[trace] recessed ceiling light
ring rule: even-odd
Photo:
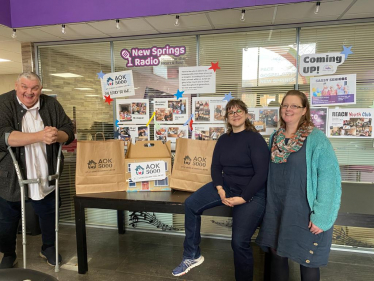
[[[53,90],[44,88],[43,87],[42,92],[51,92]]]
[[[72,73],[56,73],[54,74],[50,74],[53,76],[61,77],[66,78],[70,78],[83,77],[83,76]]]
[[[85,91],[93,90],[95,89],[89,88],[74,88],[74,89],[83,91],[87,90]]]
[[[101,95],[86,95],[84,96],[91,97],[97,97]]]
[[[0,62],[7,62],[11,60],[3,59],[0,58]]]

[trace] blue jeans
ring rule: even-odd
[[[17,233],[19,222],[21,218],[21,202],[10,202],[0,197],[0,251],[6,254],[10,254],[15,253]],[[42,240],[44,245],[54,245],[55,241],[55,192],[52,192],[43,199],[38,201],[30,199],[31,203],[36,214],[39,218],[39,222],[42,234]]]
[[[258,192],[250,201],[244,204],[235,206],[233,208],[232,242],[231,243],[234,254],[235,276],[237,281],[242,280],[253,280],[253,257],[252,250],[250,246],[251,238],[256,229],[260,224],[264,215],[265,209],[265,188]],[[217,191],[212,182],[202,187],[185,200],[185,237],[183,258],[195,259],[201,256],[199,245],[201,241],[200,229],[201,227],[201,215],[203,211],[223,204]],[[239,196],[235,192],[225,185],[223,187],[226,193],[226,197],[230,197]]]

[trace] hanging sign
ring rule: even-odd
[[[110,96],[112,98],[124,97],[131,96],[135,95],[134,84],[133,79],[132,70],[127,70],[129,71],[124,71],[105,74],[101,80],[103,98]]]
[[[339,75],[319,77],[314,77],[310,79],[310,83],[311,103],[312,106],[326,106],[339,105],[356,104],[356,74],[349,74],[345,75]]]
[[[333,53],[308,54],[306,54],[301,56],[300,59],[299,71],[300,75],[305,76],[314,76],[329,75],[334,74],[337,70],[338,66],[344,63],[346,55],[336,52]]]
[[[120,54],[123,59],[127,61],[126,67],[133,67],[154,66],[158,66],[161,60],[160,57],[163,56],[171,56],[178,57],[182,55],[186,54],[186,46],[174,46],[166,45],[163,47],[159,47],[155,46],[150,48],[132,48],[131,50],[125,49],[121,50]]]

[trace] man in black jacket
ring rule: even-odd
[[[43,243],[40,255],[45,258],[50,265],[56,265],[54,241],[55,237],[55,208],[54,181],[48,182],[47,177],[56,173],[57,158],[59,143],[69,143],[74,140],[74,129],[71,120],[65,113],[62,107],[55,98],[41,94],[42,86],[39,76],[31,72],[21,73],[16,82],[15,90],[0,95],[0,251],[4,253],[0,268],[12,268],[17,261],[15,250],[17,229],[21,215],[20,190],[16,173],[8,150],[8,146],[12,147],[20,167],[23,178],[41,178],[40,184],[29,184],[25,191],[26,197],[30,200],[35,212],[39,217]]]

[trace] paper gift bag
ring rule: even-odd
[[[194,192],[207,183],[211,182],[211,166],[213,153],[216,141],[206,140],[208,141],[194,140],[182,138],[178,138],[176,141],[176,150],[173,168],[171,178],[171,188],[179,190]]]
[[[122,191],[125,191],[125,167],[124,142],[119,140],[105,140],[103,141],[78,141],[77,148],[76,173],[76,194]]]

